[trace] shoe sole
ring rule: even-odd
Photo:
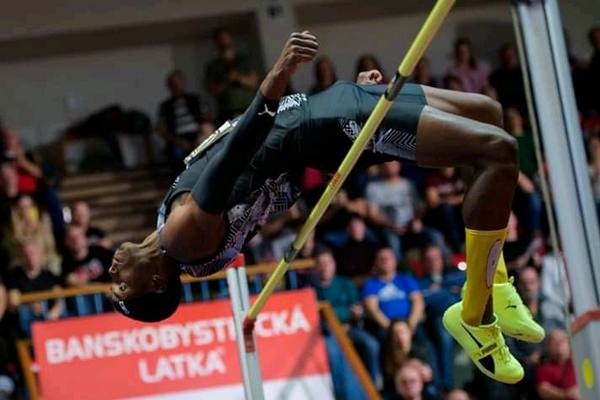
[[[469,354],[469,358],[475,365],[483,374],[491,379],[502,383],[511,384],[515,384],[519,382],[523,379],[524,375],[520,377],[516,378],[511,378],[505,379],[493,374],[481,365],[477,360],[473,360]],[[447,322],[446,314],[444,314],[442,321],[445,328],[459,345],[462,347],[457,337]]]

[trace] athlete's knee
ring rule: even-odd
[[[477,113],[480,114],[480,121],[499,127],[503,127],[503,109],[501,104],[497,101],[488,96],[483,95],[479,94],[473,94],[476,104]]]
[[[499,128],[499,132],[494,135],[492,152],[493,152],[492,162],[494,162],[495,166],[512,173],[518,173],[519,165],[518,153],[519,151],[516,139],[504,131]]]

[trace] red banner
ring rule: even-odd
[[[166,394],[181,394],[167,398],[197,398],[198,394],[207,392],[241,398],[241,376],[229,299],[184,305],[169,319],[157,324],[142,324],[113,313],[103,315],[37,323],[33,327],[33,341],[38,365],[41,390],[44,400],[74,399],[99,400],[140,397],[148,398]],[[276,388],[286,381],[308,380],[313,388],[321,387],[312,395],[308,393],[298,394],[298,398],[331,398],[331,386],[325,348],[320,332],[316,299],[311,289],[274,294],[257,320],[255,331],[262,374],[268,398],[278,398]]]

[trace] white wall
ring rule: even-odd
[[[172,49],[168,46],[151,46],[44,59],[0,63],[1,88],[0,105],[1,113],[7,124],[20,130],[27,145],[35,145],[47,142],[57,135],[59,130],[76,119],[109,104],[118,103],[125,107],[143,110],[153,116],[156,112],[157,101],[166,96],[166,89],[163,83],[165,72],[173,68]]]

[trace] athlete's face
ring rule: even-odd
[[[139,245],[132,243],[123,243],[114,254],[111,266],[109,269],[109,274],[113,283],[111,289],[113,297],[119,300],[125,300],[135,298],[156,290],[157,286],[157,282],[163,280],[161,269],[158,265],[163,257],[159,255],[141,260],[139,254]]]

